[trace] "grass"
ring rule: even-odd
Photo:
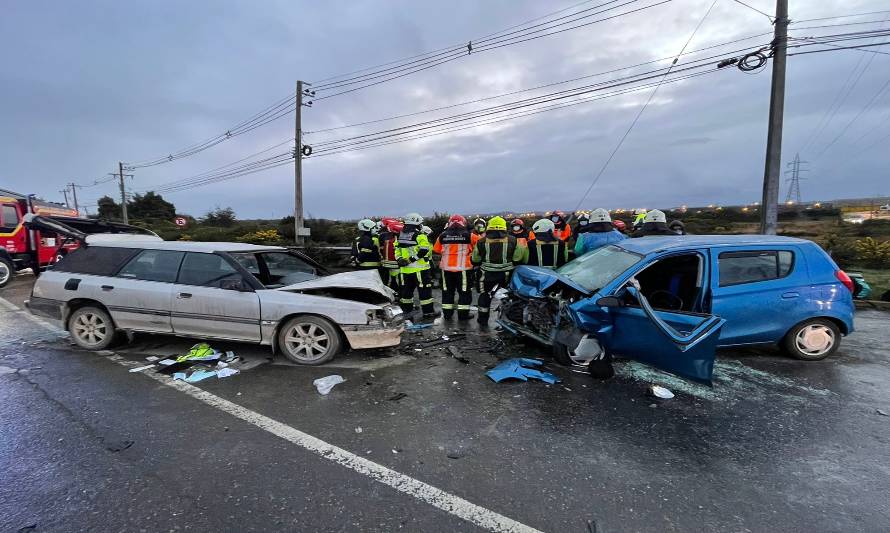
[[[886,291],[890,290],[890,269],[873,269],[851,266],[845,269],[848,272],[861,272],[872,290],[870,298],[876,300]]]

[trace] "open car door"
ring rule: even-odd
[[[640,305],[625,305],[620,298],[612,297],[601,298],[598,304],[607,308],[611,323],[602,329],[598,335],[600,341],[609,353],[640,361],[666,371],[711,386],[716,347],[721,329],[726,321],[718,316],[696,313],[653,309],[645,297],[640,293],[638,284],[632,279],[624,289]]]

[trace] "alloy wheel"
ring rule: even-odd
[[[331,347],[331,342],[330,338],[323,328],[313,323],[297,323],[288,331],[285,340],[288,351],[296,357],[305,361],[312,361],[321,358],[327,354]]]
[[[108,327],[103,318],[96,314],[92,313],[84,313],[77,316],[74,321],[73,332],[83,344],[90,345],[98,345],[109,335]]]

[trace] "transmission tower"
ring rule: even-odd
[[[787,163],[788,169],[784,172],[791,175],[785,180],[790,184],[785,199],[786,204],[792,203],[797,204],[801,204],[800,181],[803,178],[799,175],[803,172],[808,172],[809,170],[800,166],[809,163],[800,159],[799,154],[796,154],[792,162]]]

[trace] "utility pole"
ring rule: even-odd
[[[127,204],[125,184],[125,177],[122,162],[119,162],[119,171],[121,200],[122,216],[124,224],[128,224],[128,219]]]
[[[72,182],[72,183],[68,184],[70,185],[73,197],[74,205],[75,210],[78,211],[78,216],[79,214],[79,207],[76,192],[76,184]]]
[[[774,38],[772,44],[773,57],[771,91],[766,156],[762,198],[760,234],[775,235],[777,230],[778,204],[781,168],[781,153],[784,109],[787,44],[788,14],[788,0],[777,0],[774,24]]]
[[[69,201],[68,198],[68,191],[67,186],[66,188],[60,191],[59,192],[63,193],[66,207],[70,207]]]
[[[304,237],[309,235],[309,229],[304,227],[303,208],[302,181],[302,159],[303,155],[302,134],[302,113],[304,90],[304,85],[307,82],[297,81],[296,90],[295,127],[295,146],[294,153],[295,165],[294,169],[295,173],[295,203],[294,207],[295,229],[295,244],[299,246],[304,244]],[[311,105],[310,101],[307,105]]]

